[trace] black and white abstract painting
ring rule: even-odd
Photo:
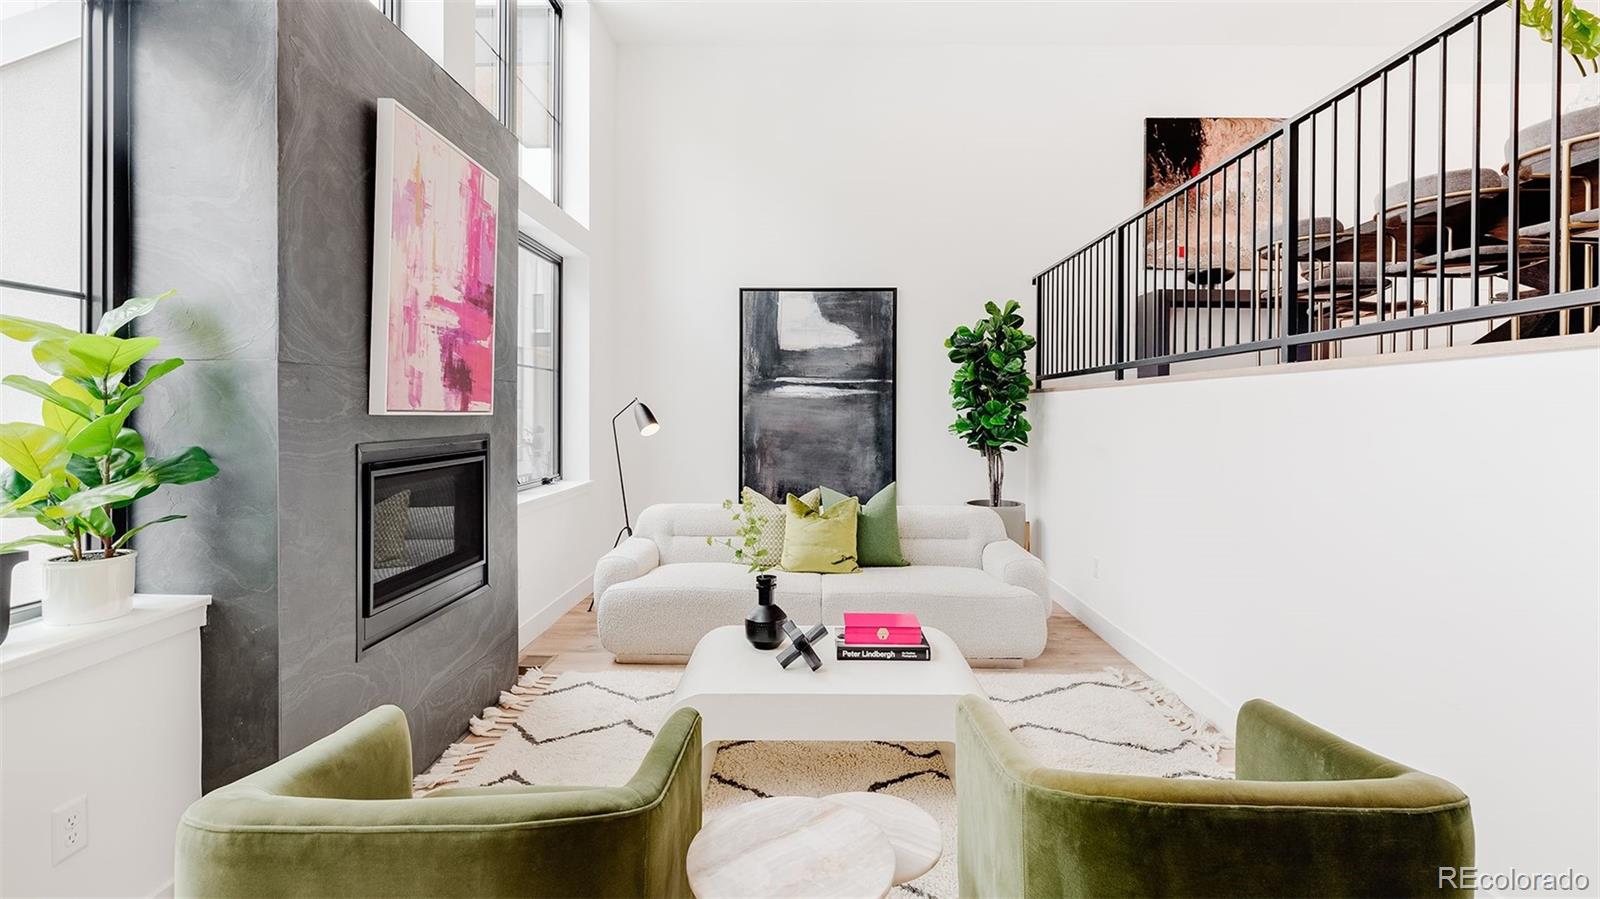
[[[775,290],[746,289],[741,292],[741,422],[740,483],[781,503],[787,493],[799,495],[822,484],[866,501],[895,479],[895,359],[896,293],[895,289]]]

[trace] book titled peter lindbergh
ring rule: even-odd
[[[921,637],[920,642],[915,644],[879,644],[855,645],[843,643],[843,629],[835,629],[836,659],[841,660],[916,661],[928,661],[931,657],[931,650],[925,636]]]

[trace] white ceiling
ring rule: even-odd
[[[1386,47],[1398,51],[1478,0],[594,0],[615,40],[621,44],[933,44],[1123,46],[1306,44]]]

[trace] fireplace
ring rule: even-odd
[[[363,444],[357,447],[360,491],[358,528],[360,593],[358,653],[487,588],[486,516],[488,483],[488,435],[469,436]]]

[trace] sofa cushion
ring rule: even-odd
[[[857,553],[859,564],[864,567],[907,566],[900,548],[896,483],[891,483],[861,505],[857,521]],[[824,507],[830,507],[847,496],[823,485],[819,490]]]
[[[715,627],[742,624],[745,615],[756,605],[755,576],[740,564],[715,562],[688,562],[662,565],[637,578],[611,585],[597,603],[597,626],[602,645],[614,652],[626,655],[688,655],[702,636]],[[819,621],[821,574],[779,572],[774,601],[798,624],[811,624]]]
[[[785,533],[786,515],[784,507],[748,486],[741,489],[739,504],[742,512],[744,506],[748,504],[751,513],[760,519],[757,541],[752,554],[754,567],[761,569],[777,567],[781,556]],[[818,504],[822,495],[820,489],[814,489],[799,497],[806,503],[813,506]]]
[[[849,497],[824,510],[820,501],[809,503],[791,494],[786,499],[787,510],[781,567],[786,571],[842,574],[858,572],[856,537],[859,500]]]
[[[979,569],[956,566],[918,565],[904,568],[871,568],[850,576],[825,576],[821,578],[821,621],[831,625],[842,625],[844,612],[913,612],[923,625],[938,628],[951,636],[967,658],[1034,658],[1044,650],[1048,606],[1039,596],[1024,588],[1003,583]]]
[[[901,505],[897,511],[902,556],[912,565],[954,565],[981,569],[984,547],[993,542],[1006,539],[1003,522],[992,509],[965,505]],[[718,540],[709,546],[704,537],[732,538],[737,528],[730,512],[717,503],[657,504],[646,508],[638,517],[634,533],[657,544],[660,565],[687,562],[732,562],[732,550]]]

